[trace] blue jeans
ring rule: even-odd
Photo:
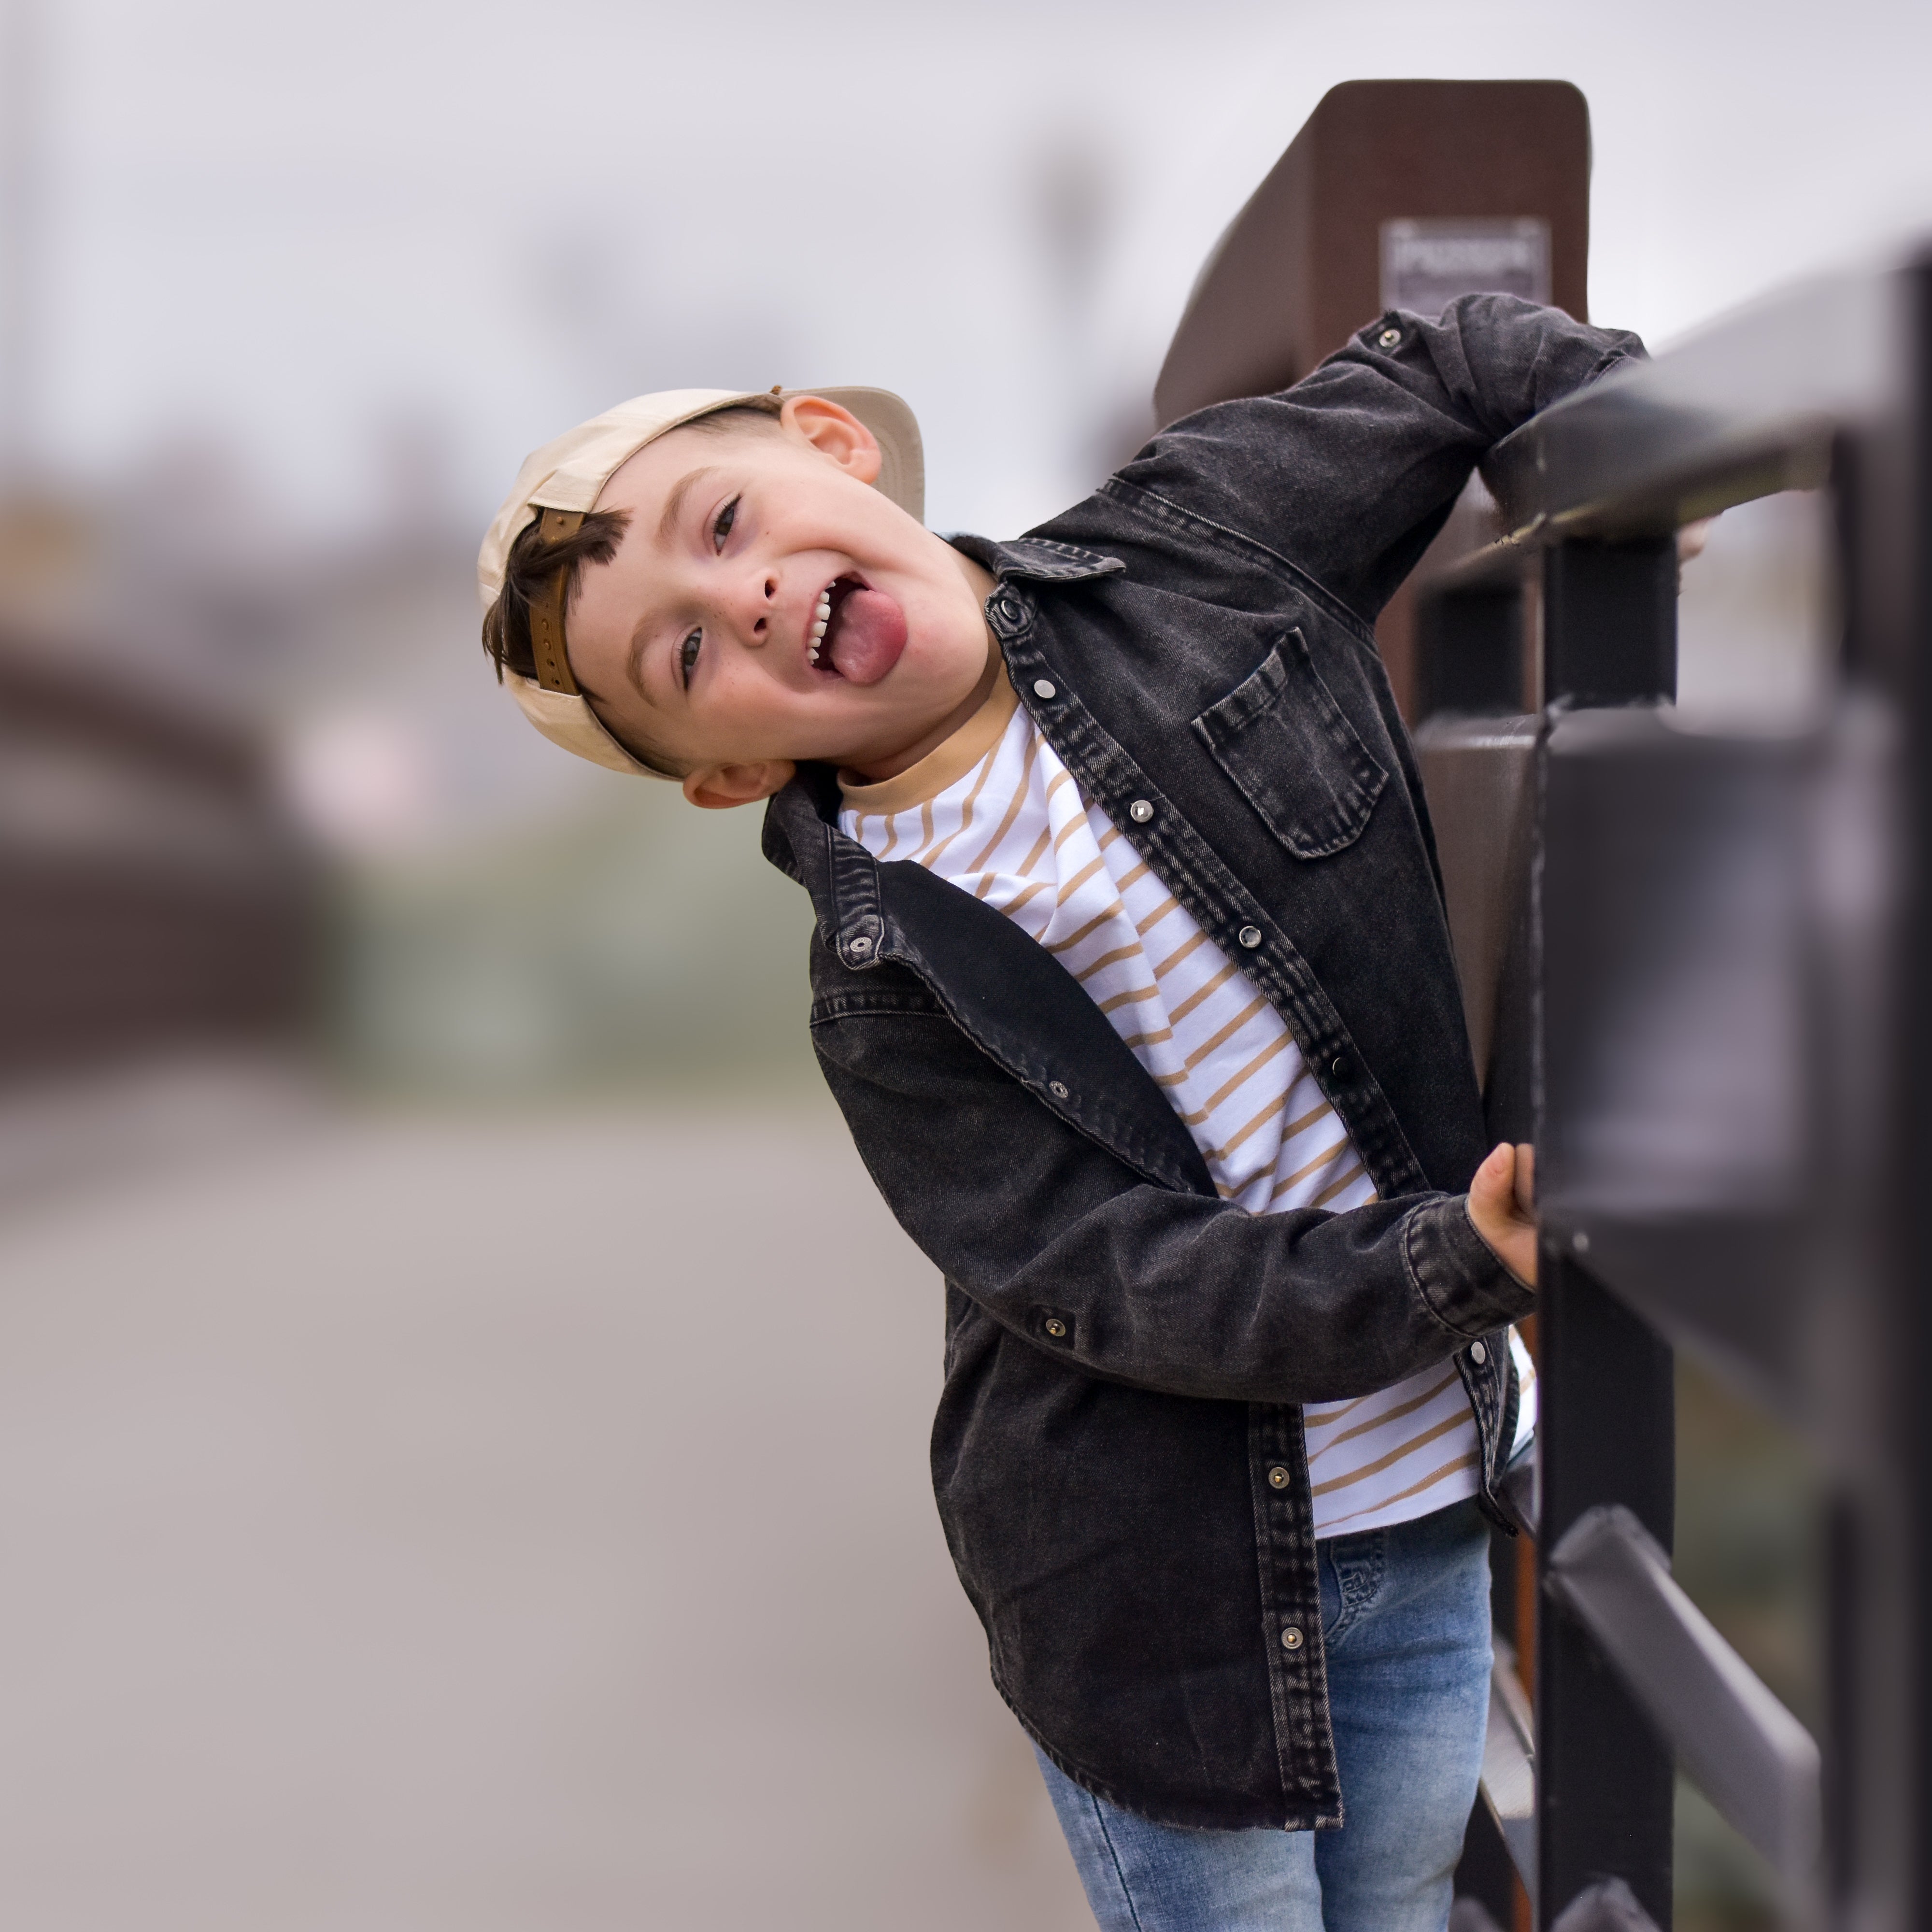
[[[1451,1901],[1452,1876],[1476,1793],[1486,1724],[1491,1660],[1488,1531],[1472,1502],[1464,1502],[1403,1524],[1324,1540],[1317,1545],[1330,1707],[1345,1816],[1340,1828],[1318,1832],[1196,1831],[1151,1822],[1083,1790],[1042,1756],[1048,1790],[1102,1932],[1443,1932]]]

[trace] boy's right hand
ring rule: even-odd
[[[1534,1193],[1534,1149],[1531,1145],[1499,1143],[1486,1158],[1474,1176],[1468,1197],[1468,1211],[1472,1225],[1511,1274],[1526,1286],[1534,1287],[1537,1276],[1537,1228]]]

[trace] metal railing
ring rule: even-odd
[[[1502,444],[1484,469],[1510,536],[1420,587],[1418,735],[1492,1133],[1537,1142],[1543,1235],[1538,1336],[1542,1406],[1532,1518],[1537,1561],[1533,1813],[1522,1713],[1499,1684],[1484,1780],[1490,1804],[1545,1928],[1670,1925],[1673,1777],[1679,1766],[1777,1874],[1792,1925],[1885,1932],[1932,1925],[1926,1760],[1930,1675],[1921,1667],[1932,1528],[1932,1324],[1927,1318],[1931,935],[1926,885],[1932,820],[1932,257],[1893,269],[1811,284],[1565,401]],[[1672,1580],[1674,1349],[1682,1348],[1804,1436],[1829,1485],[1826,1725],[1814,1742]],[[1676,716],[1677,529],[1690,520],[1790,488],[1822,490],[1832,506],[1838,620],[1824,698],[1802,724],[1778,732],[1684,727]]]

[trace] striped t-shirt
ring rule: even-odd
[[[916,862],[996,908],[1046,946],[1082,984],[1189,1126],[1221,1197],[1255,1214],[1312,1208],[1340,1211],[1370,1202],[1376,1191],[1345,1127],[1314,1079],[1280,1015],[1168,892],[1118,828],[1090,806],[1001,676],[984,707],[946,742],[904,773],[874,784],[844,783],[841,827],[879,858]],[[1366,1397],[1304,1405],[1304,1418],[1318,1538],[1385,1526],[1422,1515],[1475,1493],[1478,1450],[1477,1428],[1454,1364],[1447,1362]],[[1534,1424],[1533,1372],[1520,1345],[1514,1352],[1524,1384],[1520,1442]]]

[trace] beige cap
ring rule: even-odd
[[[558,537],[574,531],[615,471],[638,451],[674,428],[734,405],[808,394],[838,404],[865,424],[879,442],[883,460],[876,488],[916,518],[923,520],[923,455],[920,430],[910,408],[896,394],[878,388],[850,387],[751,392],[692,389],[657,392],[626,401],[556,438],[530,456],[486,534],[478,557],[478,591],[486,613],[502,592],[508,551],[522,529],[540,515],[548,515]],[[614,770],[654,777],[665,777],[634,758],[610,734],[578,690],[564,648],[560,578],[549,600],[532,608],[532,638],[538,677],[529,680],[506,669],[502,676],[521,710],[544,736],[575,754]]]

